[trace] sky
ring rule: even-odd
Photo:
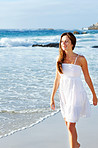
[[[0,0],[0,29],[33,29],[44,28],[63,29],[82,29],[82,28],[90,26],[98,22],[98,0]]]

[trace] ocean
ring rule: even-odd
[[[45,45],[49,43],[59,43],[60,35],[64,32],[68,31],[72,32],[75,30],[64,30],[60,29],[56,30],[50,29],[26,30],[9,30],[0,30],[0,138],[10,135],[17,131],[25,129],[38,124],[45,119],[55,114],[60,111],[59,102],[59,95],[57,90],[55,98],[56,108],[53,112],[50,107],[50,99],[54,80],[55,76],[56,62],[56,58],[59,53],[59,49],[54,47],[32,47],[33,44],[41,44]],[[88,62],[89,72],[93,82],[95,90],[98,96],[98,47],[94,48],[93,46],[98,46],[98,30],[86,30],[87,34],[82,34],[83,30],[76,30],[81,34],[76,34],[77,42],[74,52],[85,56]],[[82,78],[84,86],[87,92],[88,97],[92,105],[92,95],[87,85],[84,80],[83,73],[81,77]]]

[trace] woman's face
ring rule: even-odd
[[[61,46],[64,51],[72,50],[73,45],[72,45],[71,41],[68,37],[67,35],[66,35],[62,37],[61,42]]]

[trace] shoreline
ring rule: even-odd
[[[56,110],[58,111],[53,112],[50,114],[49,114],[38,120],[34,123],[31,124],[31,125],[20,128],[21,129],[14,130],[9,133],[2,136],[0,136],[0,139],[10,136],[18,132],[20,132],[24,130],[26,130],[30,128],[35,127],[35,126],[40,124],[40,123],[45,121],[43,120],[47,120],[47,119],[52,117],[53,116],[54,116],[60,112],[60,109]]]
[[[48,118],[42,122],[41,122],[35,126],[29,128],[15,133],[11,135],[0,139],[0,147],[7,148],[22,148],[20,147],[29,148],[47,148],[45,147],[50,148],[56,147],[57,148],[61,147],[64,148],[69,148],[69,143],[67,129],[65,125],[64,121],[60,112],[58,112],[58,113]],[[91,117],[87,118],[80,118],[76,126],[77,127],[78,135],[79,135],[78,138],[81,145],[81,147],[85,148],[89,147],[90,148],[95,147],[93,148],[98,147],[98,142],[97,138],[98,130],[97,125],[98,127],[98,118],[97,120],[98,112],[98,107],[93,107],[93,106],[91,107],[92,111]]]
[[[58,148],[61,146],[63,147],[65,143],[65,148],[66,146],[65,139],[63,142],[63,139],[64,135],[67,139],[66,132],[67,134],[66,128],[64,132],[63,130],[65,127],[65,125],[62,117],[60,113],[60,111],[52,116],[46,119],[41,122],[39,123],[41,124],[37,124],[34,126],[29,128],[15,133],[6,137],[0,139],[0,147],[7,148],[22,148],[20,147],[29,148],[46,148],[46,147],[49,148],[53,146],[54,145]],[[60,129],[62,131],[60,131],[56,129]],[[68,143],[67,141],[67,145],[68,147]],[[60,135],[60,140],[59,138]]]

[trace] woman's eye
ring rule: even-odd
[[[68,41],[61,41],[61,43],[68,43]]]

